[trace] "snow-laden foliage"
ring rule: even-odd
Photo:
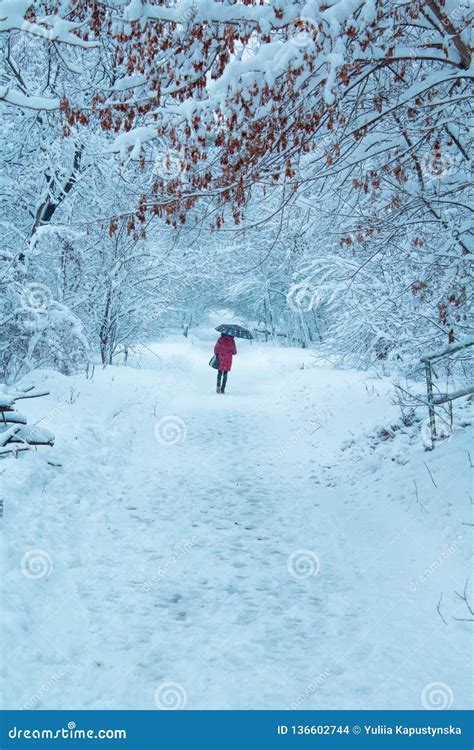
[[[236,313],[252,318],[263,337],[320,347],[363,363],[388,359],[405,367],[421,350],[457,340],[467,332],[472,234],[469,197],[470,169],[467,119],[471,97],[470,10],[468,0],[423,0],[395,3],[385,0],[278,1],[184,0],[177,2],[1,0],[0,17],[3,180],[0,187],[3,235],[0,278],[2,301],[2,376],[13,379],[33,364],[50,364],[69,372],[97,348],[104,363],[170,324],[187,326],[208,308],[233,304]],[[48,303],[32,310],[24,301],[34,284],[41,284]]]

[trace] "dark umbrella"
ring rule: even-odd
[[[220,324],[215,330],[219,332],[230,336],[247,339],[254,339],[250,331],[237,324]]]

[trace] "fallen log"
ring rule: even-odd
[[[35,390],[34,386],[23,389],[10,390],[0,384],[0,457],[24,451],[36,446],[53,446],[55,439],[53,433],[39,425],[27,426],[27,418],[15,409],[15,401],[20,400],[46,396],[48,392]]]

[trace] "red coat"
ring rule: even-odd
[[[219,370],[230,371],[232,366],[232,359],[237,353],[234,337],[222,333],[214,348],[214,352],[217,356],[219,361]]]

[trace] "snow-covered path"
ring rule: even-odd
[[[180,705],[190,708],[418,708],[440,694],[457,709],[469,706],[468,623],[453,621],[452,615],[464,616],[454,593],[465,585],[469,540],[469,467],[464,436],[456,435],[436,452],[427,454],[417,432],[409,431],[375,450],[367,447],[367,432],[398,417],[388,398],[390,383],[331,368],[300,369],[312,361],[308,352],[241,343],[225,396],[213,393],[213,372],[207,367],[212,340],[197,337],[189,341],[163,343],[144,353],[138,367],[116,367],[97,372],[93,382],[45,373],[51,389],[49,422],[58,439],[54,454],[63,467],[46,466],[43,453],[9,464],[4,495],[8,546],[5,590],[7,638],[12,647],[5,659],[9,707],[66,708],[147,708]],[[27,550],[35,550],[41,576],[28,569]],[[441,593],[445,624],[435,609]],[[46,414],[44,404],[37,404],[37,416]]]

